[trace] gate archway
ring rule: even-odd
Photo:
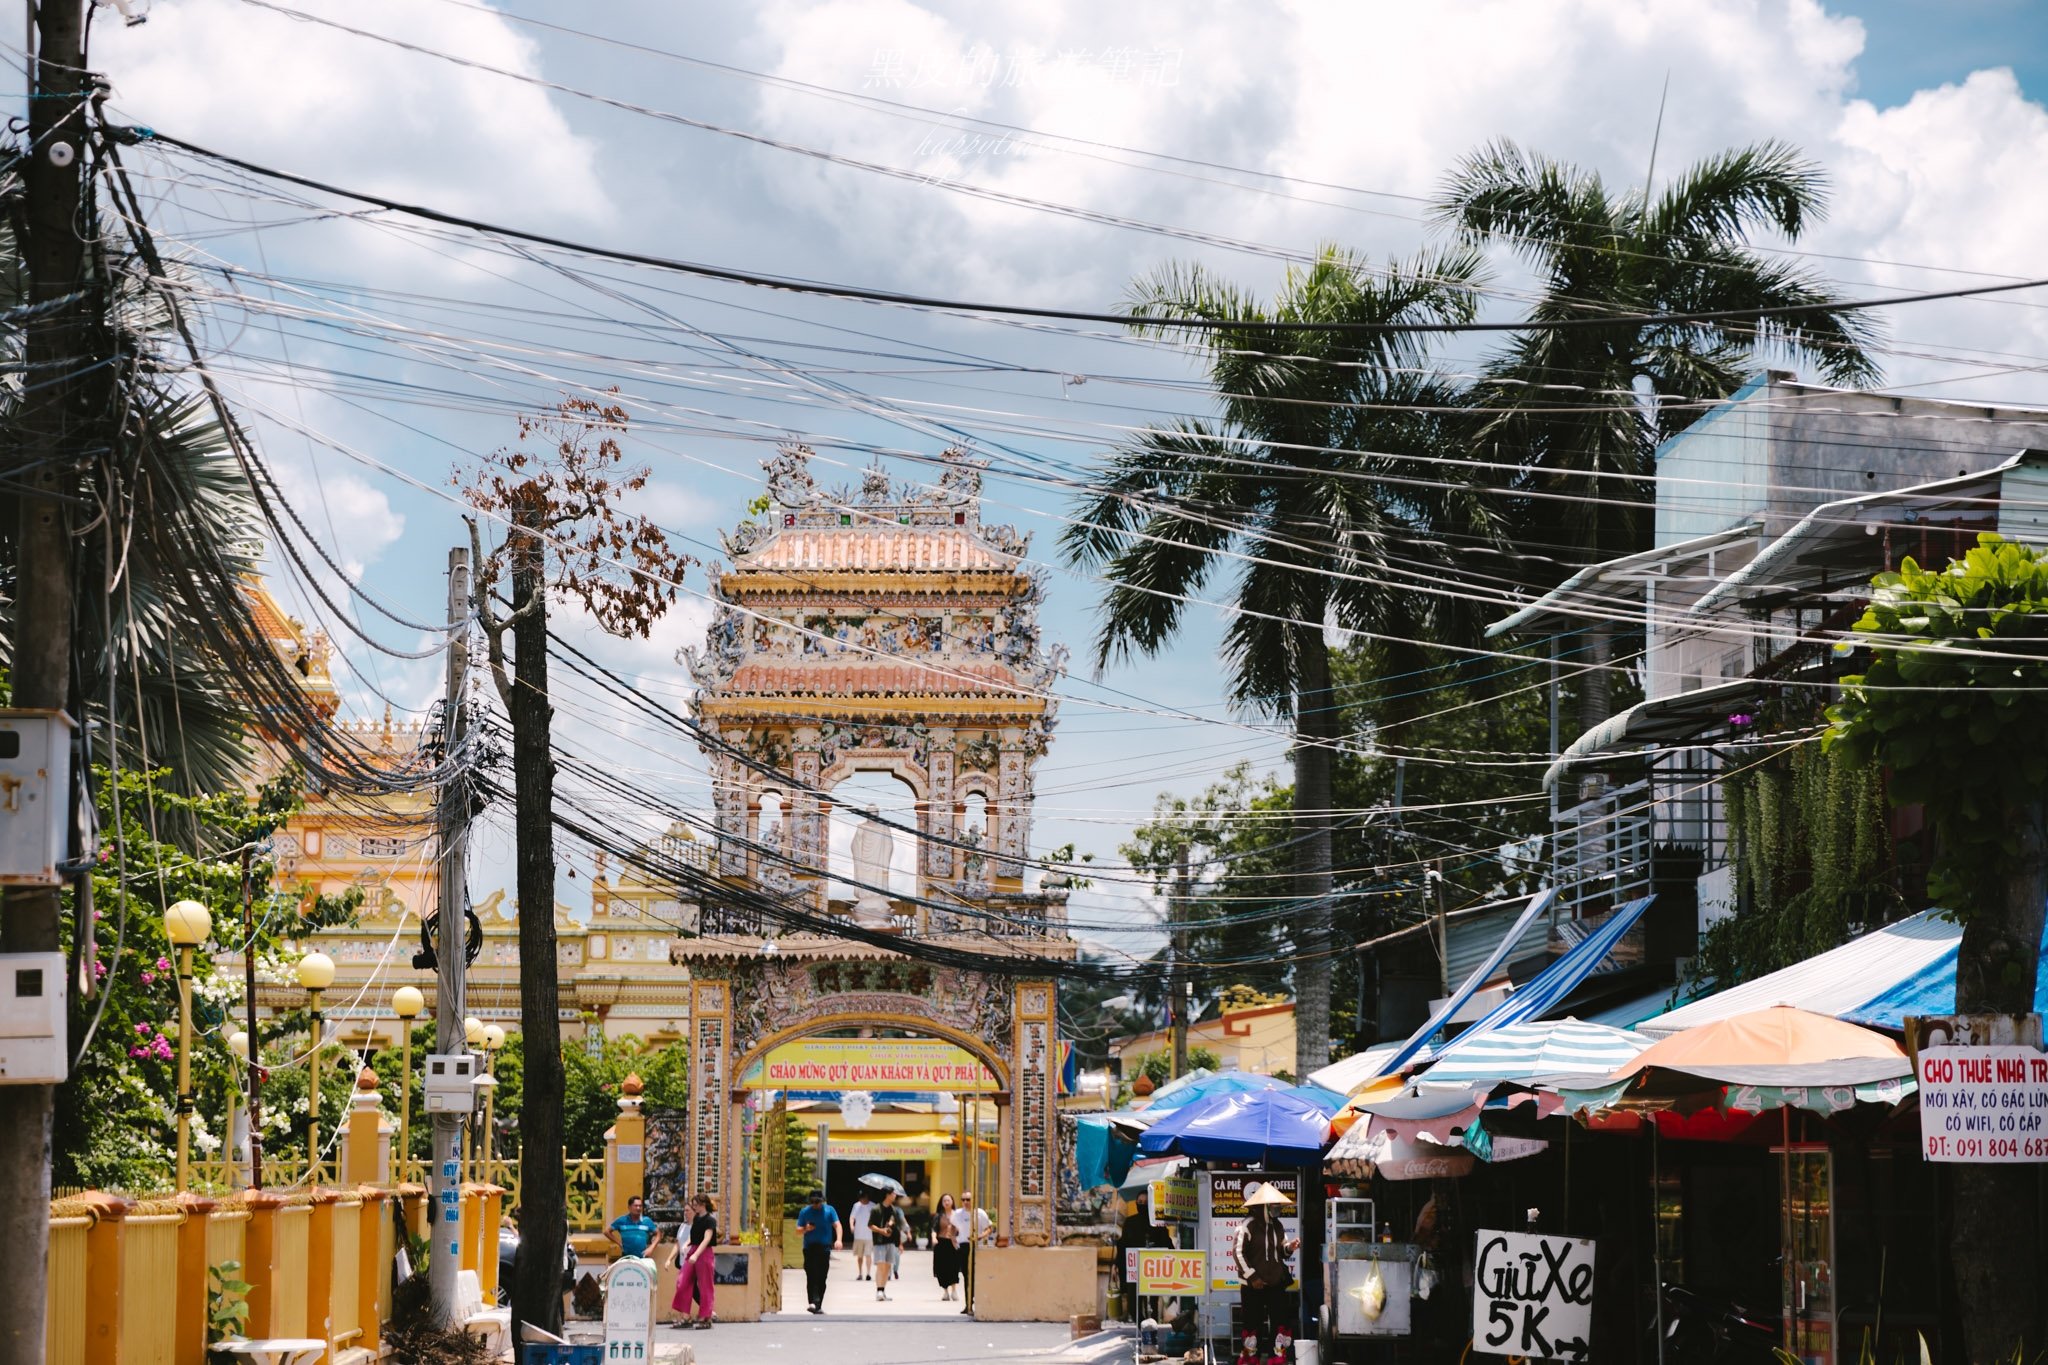
[[[1052,981],[927,965],[834,942],[814,956],[798,956],[800,949],[769,960],[690,954],[693,990],[690,1115],[693,1175],[724,1198],[721,1207],[736,1207],[735,1197],[749,1179],[741,1113],[749,1093],[738,1082],[776,1046],[857,1023],[921,1034],[953,1042],[981,1061],[997,1078],[998,1233],[1022,1245],[1048,1245],[1054,1228],[1055,1146],[1054,1120],[1058,1077]]]

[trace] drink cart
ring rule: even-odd
[[[1323,1321],[1332,1346],[1343,1341],[1409,1336],[1417,1246],[1381,1240],[1373,1199],[1339,1196],[1328,1199],[1324,1243],[1326,1305]],[[1377,1300],[1377,1314],[1371,1311]]]

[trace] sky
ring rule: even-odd
[[[270,168],[567,239],[745,270],[951,297],[1106,310],[1165,262],[1195,260],[1265,297],[1288,265],[1326,242],[1402,259],[1437,244],[1426,203],[1456,159],[1499,136],[1595,169],[1614,186],[1664,185],[1695,159],[1744,142],[1787,140],[1826,170],[1830,212],[1787,259],[1856,297],[2047,276],[2048,20],[2020,0],[1839,4],[1616,0],[1447,0],[1446,4],[916,3],[906,0],[585,6],[534,0],[152,0],[139,27],[98,14],[90,62],[113,83],[112,115]],[[1285,749],[1267,721],[1227,706],[1218,609],[1197,603],[1160,656],[1093,666],[1095,582],[1061,562],[1055,545],[1089,469],[1138,426],[1206,409],[1191,356],[1094,327],[1019,325],[796,297],[481,242],[146,146],[128,154],[154,230],[191,266],[213,360],[317,538],[365,592],[403,619],[438,618],[447,548],[465,538],[450,479],[561,393],[617,387],[632,419],[629,453],[654,471],[638,507],[704,562],[762,489],[758,465],[779,439],[811,442],[824,482],[848,479],[878,453],[900,479],[958,440],[993,460],[983,518],[1026,530],[1047,582],[1046,635],[1074,649],[1053,747],[1039,768],[1038,848],[1072,842],[1107,864],[1159,792],[1193,793],[1237,760],[1276,768]],[[1888,310],[1884,377],[1898,391],[1975,402],[2047,402],[2048,298],[2024,294]],[[564,684],[562,731],[579,752],[681,805],[709,807],[701,762],[686,744]],[[689,695],[676,648],[700,640],[711,610],[701,564],[649,640],[613,640],[572,614],[562,628],[586,651],[672,705]],[[418,715],[440,690],[437,663],[384,656],[350,638],[343,687],[354,715]],[[1094,937],[1148,913],[1141,887],[1106,878],[1074,910]],[[1513,257],[1495,257],[1488,316],[1512,318],[1529,281]],[[484,834],[476,894],[509,880],[509,840],[500,821]],[[363,631],[397,650],[418,650],[424,638],[365,609]],[[1440,346],[1438,363],[1468,373],[1488,352],[1483,338]],[[954,113],[1043,135],[962,132]],[[280,588],[309,619],[330,615],[279,574]]]

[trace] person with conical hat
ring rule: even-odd
[[[1299,1248],[1299,1238],[1289,1238],[1278,1212],[1294,1202],[1270,1182],[1253,1182],[1246,1187],[1243,1200],[1247,1215],[1238,1227],[1233,1244],[1233,1255],[1241,1287],[1240,1326],[1245,1338],[1241,1360],[1247,1355],[1260,1362],[1273,1358],[1275,1334],[1287,1326],[1287,1292],[1293,1276],[1287,1260]]]

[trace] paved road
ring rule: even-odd
[[[932,1256],[928,1250],[903,1252],[901,1274],[892,1276],[887,1288],[888,1300],[877,1300],[874,1283],[855,1279],[853,1255],[850,1251],[834,1252],[825,1301],[826,1317],[862,1317],[897,1320],[942,1319],[961,1316],[962,1302],[944,1300],[931,1269]],[[804,1272],[800,1267],[784,1269],[783,1300],[786,1309],[808,1318]]]
[[[902,1277],[891,1280],[888,1301],[876,1301],[872,1283],[855,1279],[851,1251],[835,1252],[823,1316],[808,1314],[802,1269],[784,1271],[784,1312],[759,1323],[722,1323],[705,1332],[664,1325],[656,1330],[657,1361],[664,1358],[667,1345],[689,1342],[699,1365],[961,1365],[967,1362],[1036,1360],[1043,1365],[1093,1365],[1095,1353],[1072,1351],[1066,1323],[979,1323],[961,1315],[959,1303],[943,1301],[931,1273],[929,1252],[905,1252]]]
[[[969,1362],[1040,1360],[1046,1365],[1068,1365],[1068,1329],[1064,1323],[978,1323],[958,1317],[941,1322],[911,1323],[881,1319],[814,1317],[800,1310],[758,1323],[721,1324],[706,1332],[667,1327],[657,1328],[657,1359],[667,1344],[688,1340],[699,1365],[965,1365]]]

